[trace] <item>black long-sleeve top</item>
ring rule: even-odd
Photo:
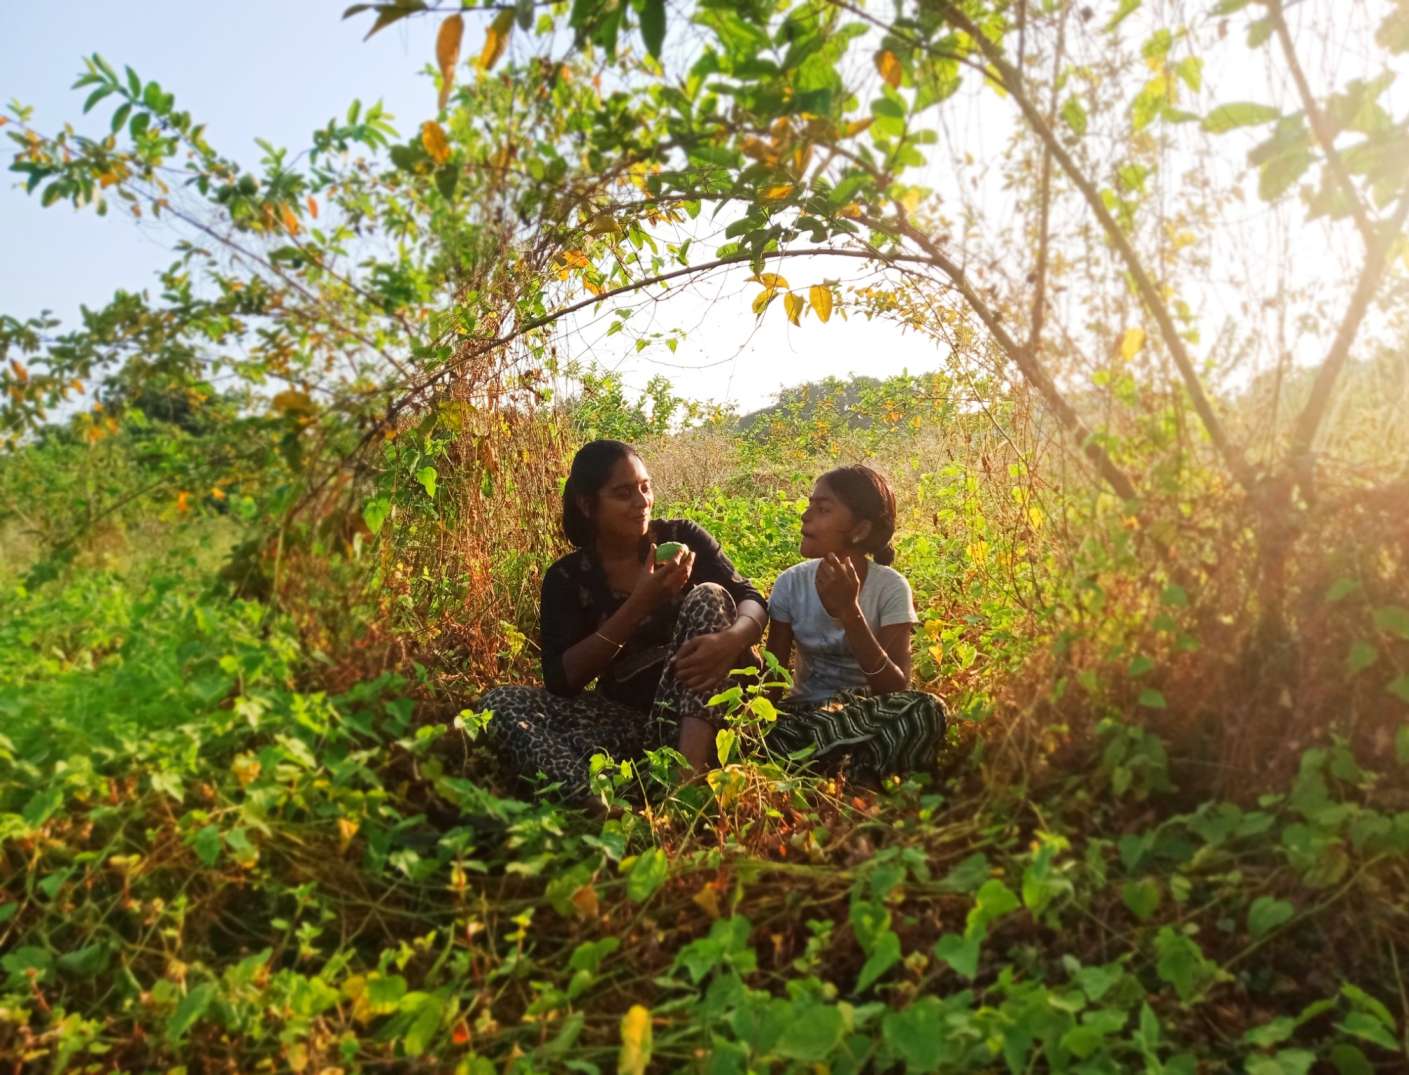
[[[599,677],[597,690],[607,697],[646,713],[650,710],[663,671],[676,619],[684,596],[693,586],[707,582],[719,583],[738,603],[750,598],[766,608],[766,600],[756,588],[739,574],[714,538],[700,526],[686,519],[654,520],[640,548],[642,561],[651,542],[681,541],[696,555],[686,589],[668,605],[663,605],[640,623]],[[563,665],[564,652],[596,631],[625,601],[629,595],[612,591],[599,560],[587,549],[577,549],[553,563],[543,577],[540,606],[540,641],[543,677],[547,690],[562,696],[574,696],[582,690],[569,686]]]

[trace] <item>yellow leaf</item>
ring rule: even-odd
[[[765,189],[761,195],[764,200],[769,200],[773,201],[786,199],[792,195],[795,189],[794,184],[779,184]]]
[[[487,30],[485,42],[477,63],[480,70],[486,72],[492,69],[502,57],[506,49],[513,24],[515,12],[513,7],[500,11]]]
[[[720,918],[719,897],[718,890],[710,885],[706,884],[692,897],[692,901],[703,910],[712,920]]]
[[[623,1017],[621,1023],[621,1045],[618,1061],[618,1072],[622,1075],[644,1075],[652,1053],[652,1035],[650,1013],[643,1005],[633,1005]]]
[[[1120,353],[1122,358],[1127,361],[1133,358],[1141,349],[1145,341],[1145,333],[1142,328],[1136,327],[1127,330],[1123,335],[1120,345]]]
[[[450,147],[444,131],[436,121],[427,121],[422,124],[421,131],[421,139],[423,146],[428,154],[437,165],[443,165],[449,160],[451,153]]]
[[[900,62],[893,52],[886,50],[880,50],[875,57],[875,64],[878,71],[885,82],[893,88],[898,88],[902,80],[903,72]]]
[[[23,385],[27,383],[29,379],[29,374],[27,368],[16,359],[12,358],[9,361],[10,367],[19,384]]]
[[[821,322],[826,323],[830,317],[833,305],[833,298],[830,288],[824,285],[813,285],[809,290],[810,303]]]
[[[259,776],[261,769],[261,764],[254,756],[248,753],[237,755],[232,764],[232,771],[242,787],[246,787]]]
[[[874,117],[865,117],[865,118],[852,121],[846,124],[842,132],[843,137],[853,137],[867,131],[874,121]]]
[[[438,30],[436,42],[436,60],[441,74],[441,87],[439,97],[439,109],[444,110],[454,81],[455,69],[459,60],[463,31],[463,17],[454,13],[443,20]]]
[[[777,289],[769,287],[761,291],[755,298],[752,303],[752,310],[756,316],[761,316],[771,302],[777,294]]]
[[[286,204],[280,206],[280,214],[283,225],[290,235],[298,235],[300,228],[299,223],[290,206]]]
[[[283,414],[309,415],[315,412],[316,407],[311,398],[305,393],[296,389],[287,389],[273,396],[271,403],[273,409]]]
[[[336,820],[339,837],[340,849],[345,852],[358,831],[360,826],[357,820],[346,817],[340,817]]]
[[[784,296],[785,311],[789,321],[795,325],[800,325],[800,316],[805,307],[805,303],[801,296],[788,291]]]
[[[592,217],[588,223],[587,229],[589,233],[594,235],[613,234],[620,232],[619,226],[610,213],[602,212]]]
[[[189,491],[183,490],[179,492],[176,503],[176,510],[180,513],[186,513],[189,509],[190,495]]]
[[[319,209],[316,199],[312,195],[308,195],[306,202],[307,208],[312,218],[315,219],[318,217]]]
[[[786,279],[777,274],[764,272],[758,274],[752,278],[767,288],[783,289],[787,289],[789,285]]]

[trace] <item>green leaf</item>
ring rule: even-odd
[[[982,941],[982,937],[977,934],[970,936],[962,936],[952,933],[945,933],[935,944],[933,948],[934,955],[948,965],[958,974],[968,980],[972,980],[976,976]]]
[[[1377,607],[1373,613],[1374,623],[1379,630],[1399,636],[1399,638],[1409,640],[1409,609],[1399,606],[1392,606]]]
[[[652,57],[659,60],[661,53],[666,27],[666,12],[664,0],[645,0],[640,16],[640,26],[643,42]]]
[[[1160,979],[1174,986],[1181,1000],[1188,1002],[1196,997],[1213,976],[1213,968],[1204,956],[1201,948],[1190,936],[1169,926],[1163,926],[1156,937],[1155,944],[1157,955],[1156,972]]]
[[[424,1054],[434,1039],[441,1026],[447,1008],[445,998],[439,993],[412,992],[403,997],[400,1006],[401,1010],[410,1014],[409,1024],[402,1036],[402,1046],[408,1056],[418,1057]]]
[[[1249,1044],[1259,1048],[1269,1048],[1288,1040],[1296,1030],[1297,1020],[1282,1015],[1261,1026],[1252,1028],[1245,1032],[1243,1040]]]
[[[1145,688],[1141,692],[1137,701],[1140,706],[1153,709],[1165,709],[1167,704],[1162,692],[1153,688]]]
[[[668,861],[663,851],[657,847],[652,847],[640,855],[632,865],[627,880],[627,895],[633,902],[640,903],[650,898],[663,885],[668,873]]]
[[[220,855],[223,848],[223,843],[219,827],[212,824],[205,826],[196,832],[190,842],[198,857],[203,864],[208,867],[214,866]]]
[[[1060,111],[1060,116],[1070,129],[1079,137],[1083,136],[1087,130],[1088,120],[1086,111],[1077,97],[1071,96],[1062,104]]]
[[[459,175],[459,169],[451,164],[438,169],[435,175],[435,182],[437,189],[444,199],[448,201],[452,200],[458,183]]]
[[[371,533],[375,535],[379,532],[390,511],[390,501],[385,497],[376,497],[368,500],[363,509],[363,519]]]
[[[1126,881],[1122,887],[1122,899],[1131,913],[1141,920],[1148,920],[1155,912],[1161,901],[1161,891],[1158,882],[1149,878],[1136,881]]]
[[[1386,685],[1386,691],[1394,696],[1406,704],[1409,704],[1409,674],[1405,674],[1397,677]]]
[[[1131,14],[1141,6],[1142,0],[1121,0],[1120,5],[1115,13],[1105,27],[1107,32],[1113,31]]]
[[[12,984],[24,986],[27,990],[31,971],[34,975],[34,981],[41,982],[52,967],[54,962],[52,954],[46,949],[33,946],[20,946],[0,957],[0,967],[8,973]]]
[[[773,1050],[780,1056],[792,1060],[817,1062],[826,1059],[841,1041],[845,1028],[841,1013],[836,1006],[809,1000],[791,1005],[790,1017]]]
[[[1409,724],[1401,724],[1396,731],[1395,742],[1396,759],[1400,765],[1409,765]]]
[[[1371,644],[1363,640],[1358,640],[1352,644],[1347,659],[1348,673],[1353,676],[1374,664],[1378,658],[1378,650]]]
[[[1202,129],[1210,133],[1221,133],[1242,127],[1260,125],[1277,119],[1281,114],[1277,109],[1270,106],[1251,102],[1233,102],[1216,106],[1202,121]]]
[[[415,478],[425,491],[429,497],[434,498],[436,493],[438,473],[434,466],[426,466],[419,469],[416,473]]]
[[[1358,589],[1360,584],[1354,579],[1342,577],[1335,582],[1329,587],[1325,597],[1326,603],[1337,603]]]
[[[54,815],[63,802],[63,794],[60,788],[52,786],[36,793],[28,799],[21,811],[21,816],[26,823],[36,828],[42,825]]]
[[[1375,1069],[1363,1051],[1357,1046],[1344,1042],[1334,1044],[1329,1052],[1329,1060],[1340,1075],[1374,1075]]]
[[[1255,899],[1248,912],[1248,928],[1253,938],[1260,938],[1272,930],[1290,920],[1294,914],[1294,907],[1290,902],[1266,896]]]
[[[887,930],[875,943],[866,961],[859,972],[854,992],[858,994],[863,993],[901,959],[901,948],[899,938],[893,931]]]
[[[178,803],[182,802],[184,798],[184,791],[181,778],[175,773],[168,770],[157,770],[150,778],[152,788],[156,791],[163,793]]]
[[[922,996],[900,1012],[888,1011],[882,1021],[882,1036],[886,1046],[904,1062],[908,1072],[936,1071],[944,1053],[944,1037],[936,1030],[940,1026],[944,1008],[934,996]]]
[[[1189,603],[1187,592],[1180,586],[1171,584],[1163,589],[1161,593],[1161,602],[1168,607],[1187,607]]]
[[[950,870],[938,883],[941,889],[951,892],[973,892],[989,877],[989,865],[986,856],[981,852],[975,852],[967,857]]]
[[[1019,908],[1021,904],[1017,896],[1000,880],[991,877],[979,889],[975,897],[975,905],[969,913],[966,926],[966,933],[970,935],[986,930],[988,924]]]
[[[112,951],[106,943],[98,942],[58,956],[57,965],[60,970],[68,974],[81,979],[92,978],[106,970],[109,964]]]
[[[1339,1025],[1339,1030],[1390,1051],[1398,1053],[1400,1048],[1394,1037],[1382,1022],[1369,1013],[1362,1011],[1355,1011],[1348,1014],[1343,1022]]]
[[[173,1044],[180,1042],[191,1028],[205,1015],[216,995],[216,984],[209,982],[205,982],[189,990],[168,1020],[166,1025],[165,1034],[168,1041]]]

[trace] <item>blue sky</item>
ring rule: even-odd
[[[110,108],[101,104],[91,117],[80,116],[85,92],[68,89],[83,69],[82,57],[96,51],[115,66],[131,64],[144,79],[155,79],[206,127],[213,146],[248,165],[258,161],[255,137],[301,149],[315,129],[357,97],[383,100],[405,130],[434,113],[434,90],[417,72],[433,51],[434,24],[414,19],[362,43],[366,18],[340,21],[341,0],[245,0],[224,4],[170,0],[116,3],[103,0],[69,0],[15,6],[8,10],[0,71],[0,97],[33,106],[35,127],[50,131],[71,120],[81,130],[100,130]],[[6,175],[0,191],[0,233],[6,236],[6,253],[0,264],[0,308],[16,316],[50,308],[67,320],[76,315],[80,303],[95,304],[107,299],[116,287],[138,288],[170,260],[165,249],[172,235],[158,224],[139,226],[118,212],[106,218],[60,205],[44,210]]]
[[[436,111],[433,84],[421,73],[434,53],[435,19],[410,18],[362,42],[370,23],[366,15],[340,20],[348,0],[249,0],[220,4],[197,0],[69,0],[13,6],[7,13],[0,65],[0,97],[34,107],[33,124],[46,131],[72,120],[80,131],[105,131],[106,103],[87,118],[80,115],[85,92],[70,90],[87,54],[97,51],[114,66],[129,64],[145,79],[154,79],[201,123],[216,150],[251,166],[259,159],[256,136],[296,150],[354,98],[383,101],[401,131],[411,131]],[[880,322],[834,320],[825,328],[809,318],[799,329],[787,325],[780,308],[758,325],[748,308],[756,287],[740,272],[686,292],[663,307],[654,328],[681,327],[687,334],[677,353],[634,352],[626,335],[606,339],[601,325],[565,325],[566,352],[619,371],[628,386],[639,388],[654,373],[664,373],[689,397],[735,403],[745,410],[765,404],[780,387],[830,375],[919,372],[939,367],[941,356],[933,344]],[[137,222],[117,211],[105,218],[61,204],[44,210],[5,174],[0,186],[0,234],[6,237],[0,265],[0,310],[21,317],[49,308],[68,323],[76,319],[80,304],[100,305],[118,288],[134,290],[151,284],[155,272],[169,263],[174,233],[157,221]],[[795,287],[853,268],[820,264],[796,271]],[[466,52],[478,49],[479,29],[468,25]]]

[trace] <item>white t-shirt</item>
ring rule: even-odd
[[[867,680],[846,642],[844,630],[825,610],[815,588],[820,559],[812,559],[793,566],[779,575],[768,598],[769,617],[791,625],[799,658],[792,697],[808,702],[819,702],[840,691],[867,687]],[[864,618],[873,631],[896,624],[918,622],[911,591],[906,578],[893,568],[871,562],[857,600]]]

